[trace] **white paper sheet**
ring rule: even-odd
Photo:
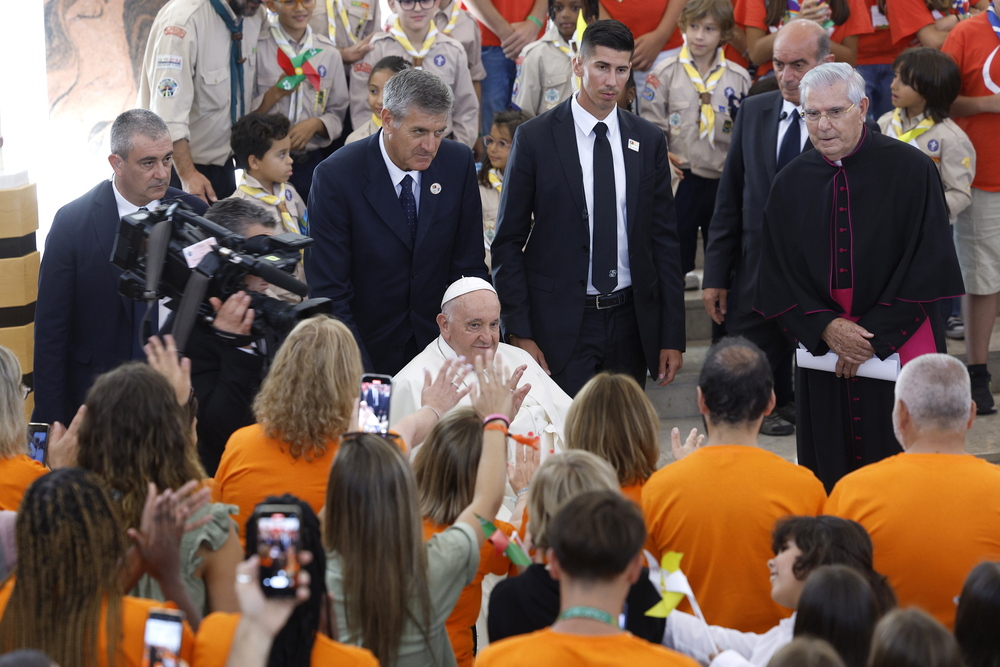
[[[858,376],[894,382],[897,378],[900,370],[900,361],[898,353],[894,353],[884,360],[874,356],[859,367],[857,372]],[[799,367],[829,372],[835,372],[839,357],[833,350],[822,356],[814,356],[800,344],[796,352],[796,362]]]

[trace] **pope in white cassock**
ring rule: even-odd
[[[442,311],[436,318],[441,334],[394,376],[390,413],[391,425],[419,409],[426,369],[434,376],[448,359],[463,355],[471,362],[475,356],[485,355],[488,350],[494,350],[511,370],[522,365],[527,366],[520,382],[531,386],[509,429],[512,434],[525,435],[532,433],[540,438],[541,461],[551,452],[563,451],[564,420],[572,400],[545,372],[529,354],[519,348],[500,342],[500,302],[492,284],[480,278],[462,278],[448,287],[442,299]],[[463,382],[473,384],[477,382],[474,374],[468,374]],[[466,395],[458,405],[471,405],[471,399]]]

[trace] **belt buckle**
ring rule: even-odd
[[[615,304],[611,304],[607,306],[602,306],[600,299],[605,296],[611,296],[609,295],[603,295],[599,294],[595,296],[595,306],[598,310],[614,308]]]

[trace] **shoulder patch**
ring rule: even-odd
[[[933,139],[928,142],[927,148],[932,152],[935,152],[939,150],[940,146],[939,142],[935,139]]]
[[[646,76],[646,81],[647,87],[658,88],[661,86],[661,83],[657,76],[653,75],[654,74],[650,74]]]
[[[441,54],[436,54],[433,59],[433,63],[438,67],[443,67],[446,62],[445,56]]]
[[[155,67],[157,69],[175,69],[179,70],[182,69],[183,59],[181,56],[169,55],[162,55],[157,57]]]
[[[175,36],[181,39],[186,38],[186,30],[178,26],[169,26],[164,29],[164,35]]]
[[[362,61],[356,62],[353,66],[353,72],[362,72],[368,74],[370,74],[372,70],[372,64]]]
[[[655,98],[655,93],[654,89],[651,85],[647,84],[644,88],[641,94],[643,99],[647,101],[651,101]],[[647,79],[648,82],[648,76]]]
[[[158,82],[156,90],[157,90],[157,94],[163,97],[171,97],[176,93],[178,86],[178,82],[172,78],[163,78]]]

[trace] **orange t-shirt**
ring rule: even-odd
[[[521,22],[526,20],[534,4],[533,0],[489,0],[505,20],[511,23]],[[477,21],[481,31],[482,41],[482,46],[501,46],[501,40],[482,23]],[[536,17],[545,25],[547,18],[544,14]],[[545,29],[540,28],[537,38],[540,38]],[[467,4],[463,2],[463,8],[468,10]]]
[[[697,667],[698,663],[692,659],[659,645],[653,644],[626,632],[609,635],[580,635],[554,632],[551,627],[528,634],[511,637],[492,644],[482,651],[476,661],[477,667],[523,667],[527,665],[573,665],[591,667],[617,667],[624,664],[630,667]]]
[[[156,608],[177,608],[172,604],[141,598],[126,596],[122,598],[122,638],[118,646],[124,658],[124,662],[114,667],[141,667],[144,649],[145,624],[150,610]],[[106,600],[102,607],[97,651],[98,667],[108,667],[107,656],[107,639],[104,629],[107,623],[106,615],[107,607]],[[185,620],[183,625],[180,657],[190,664],[193,654],[195,635]],[[0,616],[2,616],[16,583],[12,578],[0,590]]]
[[[860,35],[858,42],[857,65],[880,64],[892,64],[897,56],[903,51],[906,45],[898,45],[894,44],[890,27],[887,18],[878,10],[878,0],[866,0],[872,22],[873,32]]]
[[[607,12],[610,17],[623,23],[628,27],[636,38],[654,31],[659,25],[668,5],[671,0],[628,0],[624,2],[620,0],[601,0],[601,4]],[[667,50],[680,47],[683,43],[683,35],[681,30],[677,27],[668,39],[662,50]]]
[[[643,488],[642,505],[648,533],[648,543],[657,559],[670,550],[684,554],[681,566],[709,623],[748,632],[764,633],[792,612],[771,600],[766,561],[772,557],[771,534],[777,519],[791,515],[816,515],[821,513],[826,496],[823,485],[811,471],[757,447],[733,445],[714,445],[704,447],[654,473]]]
[[[240,513],[234,519],[238,527],[241,543],[245,541],[245,524],[253,513],[255,507],[269,496],[291,494],[308,503],[315,513],[324,506],[330,469],[338,447],[338,441],[328,442],[326,451],[321,457],[308,461],[303,458],[294,459],[288,454],[287,447],[283,442],[267,437],[258,423],[235,431],[228,441],[215,476],[212,501],[237,505]]]
[[[915,39],[917,32],[925,26],[933,24],[935,20],[924,0],[886,0],[886,14],[893,43],[905,48]]]
[[[200,625],[195,644],[193,667],[225,667],[231,647],[241,614],[216,612],[205,617]],[[379,663],[372,653],[366,649],[342,644],[331,639],[320,633],[316,633],[311,656],[311,665],[322,666],[342,665],[346,667],[378,667]]]
[[[864,467],[844,477],[836,484],[825,506],[825,513],[857,521],[867,529],[874,544],[874,568],[886,576],[895,590],[901,607],[918,605],[951,630],[954,623],[956,608],[954,601],[971,569],[984,560],[1000,561],[1000,468],[972,455],[931,454],[907,454],[903,453]]]
[[[845,37],[856,35],[865,35],[873,31],[866,0],[848,0],[850,14],[847,20],[842,24],[834,27],[830,36],[831,41],[841,43]],[[766,34],[776,32],[784,22],[775,27],[766,25],[767,6],[765,0],[734,0],[734,17],[737,24],[745,30],[748,27],[758,28]],[[757,78],[773,70],[772,62],[766,62],[758,66]]]
[[[48,468],[24,454],[16,456],[0,460],[0,510],[8,510],[17,511],[26,489],[38,478],[49,472]]]
[[[622,494],[629,499],[641,507],[642,490],[646,482],[642,481],[621,487]]]
[[[1000,58],[991,57],[999,42],[988,20],[988,13],[984,12],[967,20],[962,21],[951,30],[942,48],[943,52],[951,56],[957,63],[961,72],[962,84],[960,96],[979,97],[994,95],[985,82],[986,77],[995,85],[1000,84]],[[985,156],[1000,154],[1000,114],[980,113],[974,115],[953,119],[972,141],[977,154],[984,157],[983,164],[987,163]],[[972,186],[985,191],[1000,192],[1000,170],[986,167],[976,170]],[[989,59],[990,67],[987,72],[985,65]]]
[[[446,629],[459,667],[471,667],[475,661],[474,644],[472,628],[476,623],[480,613],[482,602],[482,582],[487,574],[503,575],[514,572],[516,567],[505,554],[497,554],[493,544],[487,540],[481,548],[479,568],[474,579],[463,589],[453,610],[446,622]],[[423,523],[423,535],[425,542],[436,534],[445,531],[449,526],[434,523],[425,517]],[[513,533],[515,527],[505,522],[494,519],[493,524],[509,538]]]

